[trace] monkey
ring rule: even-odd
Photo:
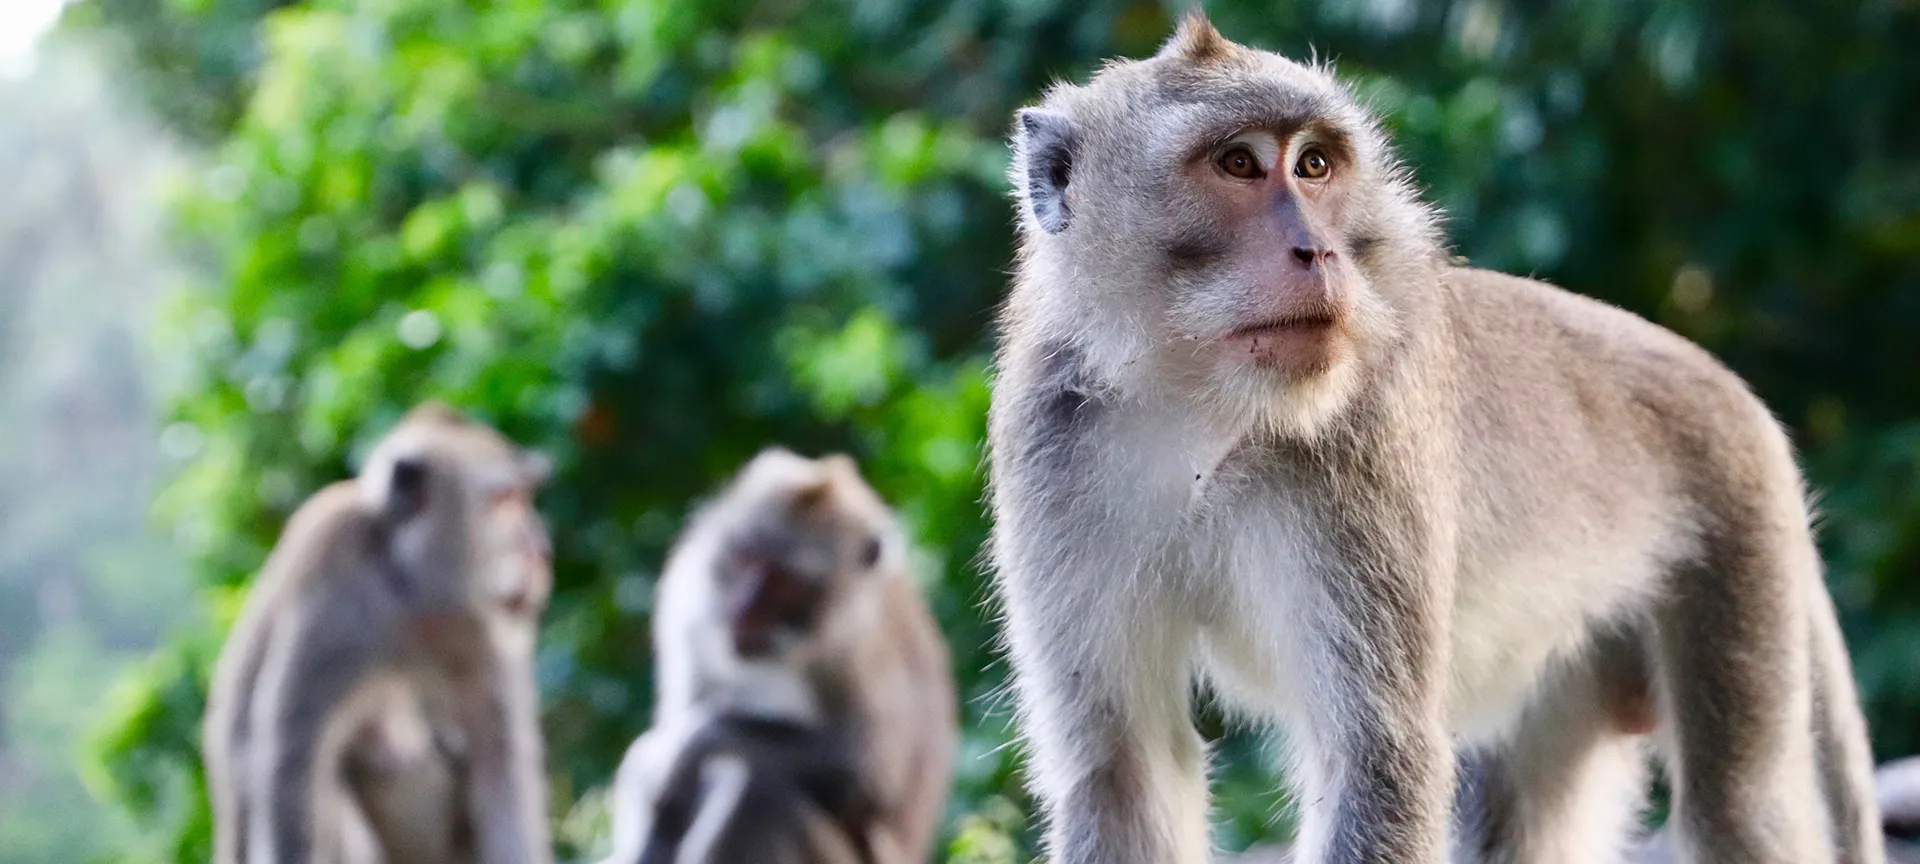
[[[322,488],[293,513],[255,582],[216,661],[202,741],[214,820],[214,860],[220,864],[323,862],[489,862],[551,862],[544,757],[532,660],[538,621],[552,590],[550,539],[531,501],[551,472],[549,460],[441,403],[429,401],[411,410],[371,451],[359,476]]]
[[[615,778],[613,864],[638,861],[657,827],[674,821],[659,814],[694,795],[685,784],[714,771],[746,770],[740,815],[711,817],[750,831],[769,818],[747,818],[748,808],[792,807],[812,814],[778,817],[781,824],[807,826],[809,861],[841,860],[819,849],[835,833],[821,826],[837,821],[860,862],[926,861],[936,838],[951,775],[958,709],[948,649],[929,608],[908,574],[906,537],[888,507],[845,454],[808,459],[782,447],[768,447],[752,458],[714,499],[696,510],[671,551],[656,593],[653,633],[656,661],[655,727],[632,745]],[[839,772],[851,778],[854,789],[829,802],[821,791],[834,783],[802,781]],[[788,738],[810,729],[807,746],[776,746],[775,728],[788,728]],[[717,723],[729,733],[712,739],[692,731]],[[743,838],[719,837],[714,849],[739,849]],[[756,858],[715,857],[719,864]]]
[[[1198,864],[1208,857],[1206,747],[1190,719],[1192,693],[1204,689],[1244,718],[1282,731],[1302,862],[1593,862],[1617,860],[1641,803],[1647,748],[1658,750],[1672,780],[1675,841],[1696,862],[1883,861],[1866,729],[1787,433],[1740,378],[1699,346],[1639,316],[1545,283],[1474,268],[1446,250],[1437,209],[1423,200],[1379,123],[1329,70],[1227,40],[1197,11],[1150,58],[1110,62],[1084,83],[1060,83],[1013,118],[1010,170],[1020,243],[998,326],[988,424],[990,559],[1028,771],[1054,864]]]

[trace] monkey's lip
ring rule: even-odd
[[[1323,366],[1332,352],[1339,332],[1337,317],[1331,313],[1315,312],[1306,314],[1282,317],[1235,329],[1228,334],[1224,341],[1231,351],[1261,366],[1293,368]]]
[[[1285,316],[1238,328],[1230,332],[1227,338],[1231,340],[1249,338],[1270,334],[1289,334],[1327,330],[1333,328],[1336,324],[1335,315],[1330,312],[1317,312],[1300,315]]]

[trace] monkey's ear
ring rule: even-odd
[[[409,518],[423,512],[428,503],[430,469],[425,459],[419,456],[405,456],[393,460],[387,479],[384,499],[380,508],[386,516],[397,521]]]
[[[1161,54],[1178,56],[1195,63],[1204,63],[1224,57],[1232,52],[1234,45],[1220,34],[1198,5],[1192,7],[1183,15],[1174,35],[1162,47]]]
[[[1024,176],[1015,179],[1024,184],[1026,197],[1041,228],[1049,233],[1058,233],[1068,228],[1072,215],[1066,196],[1077,148],[1077,137],[1071,121],[1063,114],[1038,108],[1029,108],[1018,111],[1015,150],[1024,161]]]
[[[833,484],[831,478],[822,478],[815,482],[810,482],[793,490],[791,505],[795,513],[803,513],[819,509],[831,500]]]

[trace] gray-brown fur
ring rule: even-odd
[[[855,741],[842,732],[789,721],[726,714],[681,717],[649,730],[636,744],[621,772],[615,812],[624,829],[614,852],[603,864],[737,864],[871,864],[877,859],[868,841],[876,803],[862,781]]]
[[[712,718],[758,718],[794,724],[851,744],[853,772],[871,809],[854,832],[864,860],[884,864],[924,861],[931,853],[951,778],[952,750],[957,737],[957,705],[947,646],[908,571],[906,541],[888,508],[845,455],[809,459],[772,447],[755,458],[719,496],[696,514],[673,550],[659,588],[654,623],[659,689],[654,727],[629,750],[615,783],[613,860],[633,861],[649,843],[657,803],[685,792],[672,786],[669,767],[683,759],[681,739]],[[756,631],[760,642],[742,642],[753,611],[772,588],[762,580],[795,579],[817,589],[805,620]],[[748,762],[754,778],[781,774],[780,760],[764,755]],[[759,819],[738,819],[729,824],[758,825]]]
[[[545,461],[441,405],[427,404],[410,413],[374,451],[359,479],[329,485],[296,511],[258,578],[217,663],[204,734],[218,864],[329,862],[508,862],[550,862],[544,765],[531,663],[534,632],[550,588],[545,531],[530,503],[546,472]]]
[[[1538,282],[1457,266],[1442,248],[1435,212],[1420,199],[1377,124],[1327,71],[1228,42],[1196,15],[1151,59],[1109,63],[1087,85],[1059,85],[1015,124],[1012,169],[1023,239],[999,349],[990,427],[994,562],[1034,789],[1049,816],[1048,843],[1056,864],[1197,864],[1207,858],[1204,753],[1189,721],[1188,686],[1202,682],[1250,719],[1286,729],[1306,862],[1441,861],[1450,842],[1467,861],[1617,861],[1637,813],[1646,748],[1660,748],[1673,779],[1679,842],[1700,862],[1883,861],[1864,731],[1786,435],[1737,377],[1692,343],[1623,311]]]

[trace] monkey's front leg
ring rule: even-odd
[[[318,601],[304,618],[279,628],[261,672],[261,685],[251,717],[252,764],[245,766],[249,796],[260,803],[245,808],[248,820],[245,853],[248,859],[293,864],[338,860],[342,836],[343,796],[339,793],[341,753],[338,744],[324,739],[355,690],[367,677],[379,650],[375,645],[345,637],[347,630],[341,624],[340,606]]]
[[[490,666],[482,676],[463,681],[460,711],[461,724],[467,736],[470,791],[468,806],[475,830],[479,861],[483,864],[545,864],[552,860],[542,739],[538,724],[537,695],[529,664],[516,658]]]
[[[1294,745],[1304,750],[1295,782],[1300,813],[1299,864],[1429,864],[1443,860],[1453,785],[1453,754],[1443,719],[1448,648],[1442,575],[1401,561],[1391,568],[1364,564],[1327,573],[1319,582],[1321,604],[1306,625],[1309,693],[1305,706],[1305,728],[1295,730]]]
[[[1202,864],[1209,856],[1204,748],[1189,719],[1189,657],[1193,630],[1157,594],[1150,574],[1052,573],[1042,586],[1023,582],[1024,574],[1003,573],[1008,612],[1008,636],[1032,783],[1050,820],[1046,843],[1055,864]]]

